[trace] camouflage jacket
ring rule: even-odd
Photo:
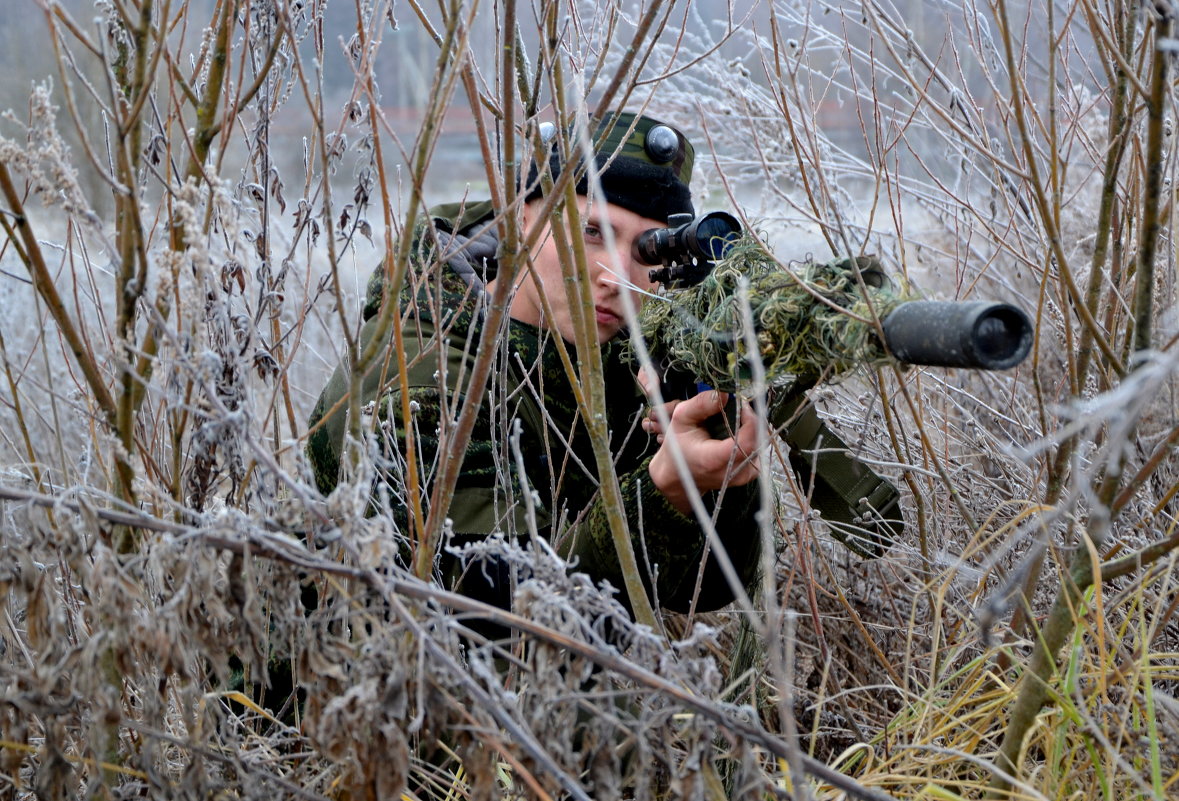
[[[538,532],[594,581],[607,580],[618,589],[623,582],[598,485],[596,460],[555,342],[548,332],[512,319],[496,339],[496,365],[466,453],[448,514],[453,530],[452,546],[496,535],[527,536],[528,528],[521,492],[532,492]],[[362,404],[372,404],[382,421],[382,477],[397,523],[407,528],[407,437],[412,437],[423,506],[429,497],[430,479],[436,472],[443,422],[450,426],[457,420],[483,327],[484,282],[494,276],[497,242],[493,230],[451,233],[446,218],[438,218],[433,229],[418,229],[410,271],[399,295],[406,366],[404,383],[388,340],[383,351],[390,356],[364,379]],[[696,521],[679,513],[653,485],[646,470],[656,444],[639,426],[647,406],[621,340],[602,346],[611,448],[622,491],[634,550],[654,602],[675,612],[694,607],[704,612],[727,604],[734,597],[706,545],[706,535]],[[320,489],[326,493],[336,485],[345,430],[347,378],[340,367],[325,388],[312,415],[308,452]],[[706,495],[706,504],[717,508],[716,529],[745,584],[753,585],[761,546],[753,518],[757,485],[726,490],[719,504],[716,492]],[[500,562],[462,566],[444,553],[439,578],[469,595],[505,607],[510,604],[511,569]],[[361,340],[369,342],[382,299],[383,275],[379,269],[370,280]],[[402,414],[403,386],[408,388],[411,417],[407,428]],[[574,347],[566,349],[576,365]]]

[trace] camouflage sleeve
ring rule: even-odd
[[[711,611],[730,603],[736,596],[723,575],[715,554],[709,550],[706,533],[696,521],[686,516],[673,507],[651,481],[647,471],[648,460],[619,480],[636,558],[651,601],[670,611],[685,612],[694,607],[698,611]],[[757,485],[726,489],[722,500],[717,493],[706,493],[703,500],[710,511],[717,511],[715,526],[722,544],[744,586],[749,590],[757,583],[761,541],[755,518],[758,502]],[[620,589],[624,584],[604,505],[598,496],[586,512],[581,524],[565,543],[564,554],[596,580],[605,579]],[[620,599],[626,604],[625,592]]]
[[[437,473],[444,444],[440,438],[444,401],[437,386],[411,386],[408,390],[411,410],[408,429],[405,424],[402,409],[403,390],[395,387],[384,394],[381,401],[381,463],[378,477],[382,485],[401,497],[389,497],[394,516],[403,516],[411,498],[406,495],[414,483],[410,479],[408,441],[414,443],[413,456],[419,496],[424,509]],[[459,472],[452,501],[446,513],[452,531],[461,538],[486,536],[497,531],[511,531],[523,524],[520,505],[514,502],[514,480],[505,482],[504,475],[511,476],[513,471],[503,468],[503,455],[491,433],[491,420],[486,407],[482,406],[479,411]]]
[[[450,388],[444,393],[438,384],[440,375],[460,375],[469,369],[470,356],[465,348],[453,344],[446,349],[447,369],[438,370],[438,344],[423,348],[422,339],[429,340],[432,329],[421,323],[415,336],[406,336],[404,341],[410,366],[404,385],[390,365],[372,371],[363,379],[362,404],[378,401],[371,410],[378,416],[379,445],[378,481],[389,494],[392,510],[399,524],[408,524],[410,470],[408,441],[412,440],[413,470],[423,502],[437,472],[445,409],[462,409],[463,395]],[[487,403],[479,409],[458,477],[454,499],[447,513],[455,533],[486,535],[496,531],[517,529],[509,524],[523,515],[513,507],[511,488],[517,484],[511,464],[505,465],[501,437],[496,434]],[[307,450],[318,486],[326,494],[336,486],[345,436],[347,379],[340,367],[325,388],[312,415]],[[407,422],[404,415],[406,392],[411,416]],[[371,320],[361,338],[367,341]]]

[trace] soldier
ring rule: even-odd
[[[594,124],[598,192],[583,175],[577,186],[580,231],[564,232],[583,241],[592,288],[597,335],[602,351],[611,443],[633,545],[652,601],[672,611],[717,609],[735,597],[689,507],[690,489],[682,483],[667,440],[674,435],[730,560],[746,586],[754,584],[759,558],[755,451],[759,424],[751,413],[725,439],[712,438],[705,426],[727,400],[722,393],[707,392],[670,404],[671,429],[664,432],[649,409],[626,345],[623,292],[639,306],[650,288],[649,267],[632,257],[633,241],[648,229],[666,227],[669,215],[695,213],[689,188],[694,149],[679,130],[649,117],[620,112]],[[538,532],[594,580],[624,586],[600,493],[595,458],[556,340],[574,341],[574,326],[555,238],[544,210],[543,183],[534,166],[525,187],[520,230],[544,229],[511,295],[507,327],[499,341],[494,384],[481,407],[449,510],[452,548],[497,534],[525,534],[528,524],[520,492],[535,491]],[[435,470],[442,414],[455,415],[480,336],[486,303],[497,282],[495,210],[485,203],[439,207],[415,233],[412,269],[399,293],[412,421],[402,420],[402,378],[394,373],[395,359],[379,365],[365,378],[363,403],[375,401],[386,435],[382,468],[398,522],[405,526],[406,456],[413,451],[425,483]],[[340,367],[325,388],[312,415],[308,451],[321,490],[328,493],[337,482],[344,439],[347,377]],[[465,565],[444,552],[438,578],[466,594],[507,608],[514,582],[510,567],[498,558]],[[368,342],[383,297],[383,273],[379,268],[370,279],[362,340]],[[520,475],[508,437],[517,425],[524,472]],[[554,180],[565,167],[555,146],[548,166]]]

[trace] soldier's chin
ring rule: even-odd
[[[597,310],[596,315],[596,324],[599,343],[604,343],[615,337],[624,327],[624,320],[617,316],[609,312],[605,312],[601,310]]]
[[[597,330],[599,344],[604,344],[616,338],[625,331],[625,327],[621,322],[615,325],[609,326],[598,325]]]

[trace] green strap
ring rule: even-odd
[[[820,513],[836,538],[856,553],[868,558],[880,557],[902,532],[904,523],[899,507],[900,494],[894,485],[851,455],[846,445],[822,420],[801,392],[792,394],[775,408],[770,420],[778,427],[787,425],[781,437],[790,445],[790,462],[803,488],[811,491],[810,505]]]

